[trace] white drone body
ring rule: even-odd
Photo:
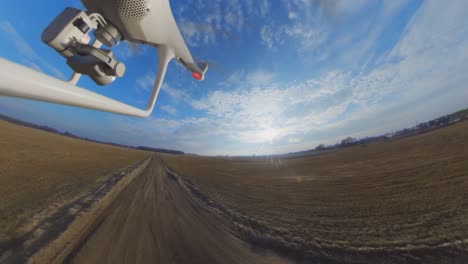
[[[45,101],[111,112],[133,116],[146,117],[152,112],[169,63],[172,59],[176,59],[188,69],[196,80],[203,80],[208,67],[206,63],[196,62],[191,55],[176,24],[170,7],[169,0],[82,0],[87,12],[72,8],[67,8],[51,22],[42,35],[42,40],[61,55],[67,59],[67,63],[74,72],[67,83],[0,58],[0,94],[4,95]],[[107,85],[125,74],[125,67],[123,63],[117,60],[110,49],[122,40],[149,45],[158,48],[158,68],[151,95],[145,110],[138,109],[82,88],[75,86],[82,74],[87,75],[98,85]],[[95,34],[92,43],[90,33]],[[100,48],[104,44],[107,48]]]

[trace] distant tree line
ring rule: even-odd
[[[127,148],[136,149],[147,151],[176,154],[184,154],[184,152],[175,150],[171,150],[158,148],[154,148],[145,146],[139,146],[137,147],[109,142],[100,141],[78,136],[68,131],[62,132],[56,129],[43,125],[38,125],[20,120],[4,115],[0,114],[0,119],[11,123],[44,131],[60,135],[74,138],[102,144],[110,145]]]
[[[179,154],[184,154],[184,152],[175,150],[171,150],[159,148],[155,148],[143,146],[140,146],[135,149],[137,149],[147,151],[157,152],[162,153]]]
[[[364,145],[375,142],[384,141],[394,138],[400,138],[427,132],[428,131],[446,126],[468,119],[468,108],[467,108],[448,115],[443,116],[426,122],[420,123],[413,127],[400,130],[393,133],[359,139],[348,137],[333,145],[328,145],[320,144],[313,149],[296,152],[286,154],[288,155],[298,155],[315,152],[320,152],[353,146],[360,145]],[[49,132],[61,135],[98,143],[148,151],[163,153],[180,154],[186,154],[182,151],[142,146],[137,147],[113,143],[94,140],[77,136],[68,131],[62,132],[56,129],[42,125],[38,125],[20,120],[0,114],[0,119],[8,122]]]
[[[388,133],[388,134],[370,137],[366,137],[361,139],[357,139],[352,137],[348,137],[335,144],[331,145],[320,144],[313,149],[297,152],[292,153],[288,153],[289,155],[294,154],[302,154],[314,152],[319,152],[336,149],[359,145],[364,145],[375,142],[379,142],[388,140],[394,138],[400,138],[423,133],[439,128],[443,127],[468,119],[468,108],[448,115],[443,116],[426,122],[420,123],[413,127],[400,130],[393,133]]]

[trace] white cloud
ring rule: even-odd
[[[247,90],[219,91],[214,91],[205,98],[192,104],[196,108],[205,111],[220,123],[219,127],[224,127],[228,130],[233,131],[229,135],[232,139],[246,143],[260,143],[266,141],[266,138],[261,136],[264,130],[273,129],[277,132],[275,138],[280,139],[289,135],[308,132],[321,124],[327,123],[331,119],[344,111],[350,102],[350,94],[346,92],[347,76],[337,73],[331,73],[323,78],[290,85],[286,87],[280,87],[276,85],[271,85],[266,88],[251,88]],[[306,109],[308,114],[304,115]]]
[[[250,72],[245,76],[247,83],[254,86],[259,85],[263,85],[268,84],[273,80],[274,76],[274,74],[270,72],[263,70],[256,70],[258,71]]]
[[[267,21],[259,30],[261,40],[263,44],[267,46],[270,50],[275,51],[282,45],[286,43],[294,48],[298,50],[298,54],[300,55],[307,51],[313,50],[324,44],[328,40],[331,29],[329,26],[329,22],[326,16],[328,12],[336,9],[334,1],[283,1],[289,21],[279,24],[275,21]]]
[[[270,10],[270,2],[269,4],[268,0],[262,0],[257,2],[258,5],[260,14],[262,16],[267,16]]]
[[[245,76],[245,74],[244,70],[239,71],[235,72],[229,76],[226,80],[228,82],[232,84],[239,83],[241,82],[241,78],[242,80]]]
[[[173,115],[173,116],[177,115],[177,110],[173,107],[169,105],[162,105],[160,108],[171,115]]]
[[[144,75],[140,77],[136,80],[137,88],[138,90],[143,91],[149,91],[152,89],[154,82],[155,78],[155,74],[150,72],[149,72]]]
[[[147,56],[148,54],[149,48],[148,46],[129,42],[125,41],[120,42],[117,46],[113,47],[113,51],[115,55],[118,60],[126,60],[131,59],[135,57],[142,56]]]
[[[400,11],[401,8],[409,4],[407,0],[395,0],[393,1],[385,1],[381,4],[383,4],[383,9],[382,16],[387,18],[392,16],[399,11]]]
[[[287,26],[284,31],[286,35],[295,39],[299,41],[301,50],[303,51],[306,50],[315,49],[321,45],[324,44],[328,37],[330,30],[325,23],[317,25],[310,25],[309,23],[299,22],[300,23],[295,23],[291,26]]]
[[[403,7],[408,4],[408,1],[400,0],[394,1],[384,1],[381,3],[376,16],[363,18],[360,25],[356,28],[356,32],[349,32],[349,34],[361,34],[361,37],[357,38],[345,34],[338,40],[334,43],[339,43],[339,45],[331,45],[329,48],[333,50],[345,50],[339,55],[342,63],[351,67],[356,67],[358,64],[361,68],[365,68],[367,65],[376,54],[376,44],[379,38],[388,33],[385,29]],[[344,49],[341,47],[348,47]]]
[[[468,2],[461,0],[454,0],[450,1],[427,1],[421,7],[419,11],[412,19],[408,25],[403,38],[398,45],[393,51],[392,55],[404,57],[418,54],[431,49],[447,49],[447,46],[459,45],[461,40],[464,40],[468,34],[468,29],[465,25],[467,21],[465,12],[468,7]]]
[[[261,28],[260,33],[262,42],[273,51],[286,42],[288,48],[296,48],[299,58],[304,58],[304,62],[310,62],[314,63],[324,61],[332,55],[343,65],[354,67],[358,65],[365,67],[367,62],[375,55],[375,44],[384,31],[390,20],[409,2],[402,0],[375,2],[367,0],[309,0],[305,1],[299,0],[283,1],[289,21],[276,26],[274,22],[268,23]],[[362,11],[371,8],[375,15],[367,15]],[[273,34],[272,28],[276,29]],[[353,25],[351,29],[348,25]]]
[[[162,87],[162,91],[168,94],[174,101],[179,102],[184,102],[190,104],[193,102],[192,98],[190,94],[183,90],[175,88],[171,86],[166,83],[163,83]]]
[[[244,69],[241,69],[233,72],[229,75],[222,81],[217,83],[219,87],[235,87],[244,83],[246,79],[246,73]]]
[[[299,138],[291,137],[292,138],[288,138],[288,143],[295,144],[302,142],[303,141]]]
[[[274,47],[274,41],[273,36],[274,38],[271,28],[272,27],[268,25],[264,25],[260,30],[260,36],[261,40],[268,48],[273,49]]]
[[[8,40],[12,41],[16,47],[19,52],[24,56],[28,58],[35,59],[37,59],[38,55],[36,53],[23,37],[20,35],[9,21],[4,21],[0,23],[0,30],[4,33]]]
[[[35,51],[24,38],[20,35],[12,24],[8,21],[0,21],[0,33],[4,33],[3,34],[7,40],[12,42],[20,55],[24,58],[21,60],[25,65],[33,68],[37,70],[43,71],[42,67],[46,68],[50,73],[59,78],[64,79],[66,78],[62,72],[55,67],[51,65],[44,59],[38,55]]]
[[[333,1],[323,0],[320,2],[334,2],[334,6],[328,7],[334,9],[332,13],[338,15],[336,16],[352,15],[357,13],[370,4],[373,1],[367,0],[341,0]],[[396,0],[394,1],[388,1],[391,2],[401,2],[401,0]]]
[[[194,108],[198,115],[183,114],[167,102],[159,108],[176,117],[139,119],[120,117],[113,119],[110,129],[119,133],[112,133],[112,140],[128,144],[153,146],[176,149],[203,154],[240,154],[288,152],[312,148],[321,143],[333,143],[347,136],[357,137],[386,132],[445,114],[464,106],[468,105],[468,75],[464,74],[468,66],[468,30],[464,25],[468,23],[463,11],[468,9],[468,1],[426,1],[411,20],[397,45],[387,54],[379,58],[379,66],[369,71],[353,73],[335,68],[314,78],[288,83],[272,82],[276,77],[263,69],[249,73],[239,71],[228,78],[231,83],[235,83],[235,89],[218,88],[196,100],[185,90],[164,84],[162,91],[172,98],[170,102]],[[310,29],[294,16],[290,14],[291,24],[281,32],[299,40],[310,38],[326,39],[328,33],[321,33],[322,20],[317,21],[316,28]],[[237,24],[233,21],[225,20],[221,14],[224,10],[215,2],[208,24],[215,30],[225,23],[232,23],[231,30],[245,22]],[[369,3],[361,0],[354,8],[353,1],[337,1],[338,7],[357,14]],[[354,51],[361,50],[365,53],[373,48],[372,43],[381,31],[382,27],[369,36],[370,41],[358,45]],[[147,74],[137,81],[137,86],[147,89],[151,87],[154,74]],[[258,12],[257,3],[244,1],[243,13]],[[388,3],[387,13],[391,16],[402,6],[397,3]],[[20,41],[16,49],[23,50],[23,54],[33,54]],[[30,59],[30,67],[44,67],[40,62]],[[303,17],[301,10],[291,9],[288,13]],[[272,47],[278,44],[272,34]],[[288,1],[292,4],[312,1]],[[305,43],[314,47],[321,43]],[[198,113],[204,113],[204,117],[199,117]],[[2,32],[12,30],[1,28]],[[198,41],[207,40],[201,37]]]
[[[271,52],[272,51],[276,52],[280,46],[284,44],[288,37],[285,31],[289,29],[289,27],[285,25],[279,25],[279,26],[274,22],[270,22],[260,27],[259,32],[260,39],[262,44],[269,48]]]
[[[204,22],[196,23],[192,21],[187,21],[189,22],[184,22],[180,25],[180,29],[186,40],[192,46],[198,46],[201,44],[205,44],[214,43],[216,39],[216,31],[212,24],[208,22]]]
[[[195,1],[190,5],[177,8],[174,14],[179,25],[184,38],[190,46],[197,46],[213,44],[217,43],[217,39],[234,39],[246,30],[247,27],[257,27],[252,24],[253,19],[248,19],[252,17],[261,18],[267,18],[270,11],[270,2],[267,0],[256,1],[248,0],[228,0],[224,1],[211,1],[208,3],[201,1]],[[187,19],[193,11],[198,14],[204,14],[194,18]]]
[[[321,143],[333,143],[347,136],[359,137],[387,132],[448,113],[468,105],[467,92],[465,85],[468,81],[465,71],[468,67],[468,38],[467,29],[461,26],[468,22],[462,11],[466,2],[462,1],[448,4],[429,0],[414,16],[401,40],[388,55],[383,55],[380,66],[367,73],[353,74],[340,71],[332,71],[318,78],[283,85],[271,83],[272,77],[263,72],[251,75],[251,79],[268,84],[261,88],[247,82],[243,84],[249,86],[231,90],[215,90],[199,100],[184,100],[191,106],[206,113],[206,118],[194,118],[181,120],[171,134],[181,145],[181,149],[208,154],[246,154],[264,152],[287,152],[312,148]],[[175,97],[189,98],[183,91],[168,89]],[[210,149],[207,145],[216,141],[224,143]],[[273,144],[269,141],[274,137]]]
[[[236,71],[231,74],[222,82],[217,83],[220,86],[235,86],[233,87],[240,86],[264,86],[269,84],[275,79],[275,75],[272,71],[268,71],[263,69],[259,69],[251,71],[246,73],[247,72],[243,69]]]

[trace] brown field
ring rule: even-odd
[[[0,261],[40,263],[341,263],[468,263],[468,121],[412,137],[344,149],[303,158],[229,158],[165,155],[155,155],[139,165],[137,170],[125,176],[104,199],[89,200],[87,194],[72,206],[59,211],[69,215],[70,209],[81,207],[83,203],[97,203],[80,210],[74,223],[65,225],[52,243],[41,245],[41,249],[29,246],[3,257]],[[68,138],[0,122],[2,137],[0,189],[2,231],[6,237],[23,218],[58,200],[72,197],[94,186],[114,186],[107,183],[115,177],[102,176],[143,159],[147,154]],[[50,227],[64,222],[59,214],[46,223]],[[65,246],[61,241],[73,241]]]
[[[418,263],[468,263],[468,121],[420,135],[392,141],[348,148],[331,153],[302,158],[286,159],[228,158],[163,155],[162,159],[166,166],[177,173],[206,202],[207,206],[216,207],[221,215],[230,220],[231,226],[242,238],[259,247],[271,249],[298,262],[311,262]]]
[[[24,233],[19,226],[43,209],[58,202],[63,202],[100,184],[116,170],[127,167],[131,164],[144,159],[149,153],[88,142],[16,125],[2,121],[0,121],[0,256],[6,246]]]
[[[215,213],[189,191],[184,188],[182,183],[178,181],[176,176],[167,173],[156,155],[138,178],[128,185],[107,209],[104,213],[98,216],[93,227],[79,239],[83,242],[69,254],[65,261],[73,263],[188,263],[239,263],[271,264],[288,263],[284,259],[280,258],[269,252],[254,252],[246,242],[233,235],[230,226],[229,220]]]

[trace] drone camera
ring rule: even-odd
[[[117,60],[110,50],[99,48],[103,44],[108,47],[116,46],[122,40],[122,36],[118,29],[108,22],[100,15],[96,13],[89,14],[83,11],[73,8],[66,8],[63,12],[56,17],[44,31],[41,39],[67,59],[67,63],[76,74],[84,74],[89,76],[97,85],[105,85],[111,83],[118,77],[122,77],[125,72],[125,65]],[[92,30],[95,38],[92,44],[89,44],[91,40],[90,34]]]
[[[79,88],[72,92],[67,89],[56,89],[56,85],[63,84],[52,79],[53,85],[45,86],[53,93],[62,93],[66,98],[54,96],[37,96],[41,92],[27,90],[21,94],[8,91],[7,94],[40,100],[142,117],[146,117],[152,112],[159,92],[162,86],[169,63],[176,58],[191,74],[194,79],[203,81],[208,67],[207,63],[197,61],[193,58],[175,21],[169,0],[80,0],[85,9],[66,8],[57,16],[51,22],[42,33],[42,41],[60,54],[65,59],[67,64],[73,71],[65,86],[76,85],[82,76],[86,75],[99,85],[108,85],[125,74],[126,68],[124,64],[117,59],[111,49],[122,41],[147,45],[157,49],[158,64],[152,92],[145,110],[135,108]],[[39,77],[40,82],[46,80]]]
[[[72,42],[77,41],[81,43],[88,44],[90,41],[89,33],[92,28],[96,28],[97,26],[83,11],[73,8],[66,8],[63,12],[56,17],[43,32],[42,37],[43,42],[44,42],[58,52],[64,57],[68,58],[74,55],[69,48]]]
[[[88,75],[97,85],[106,85],[114,81],[118,77],[122,77],[124,74],[126,69],[124,64],[116,60],[113,55],[112,51],[105,49],[98,49],[92,46],[83,44],[79,44],[73,48],[77,50],[75,55],[67,59],[67,64],[77,73]]]

